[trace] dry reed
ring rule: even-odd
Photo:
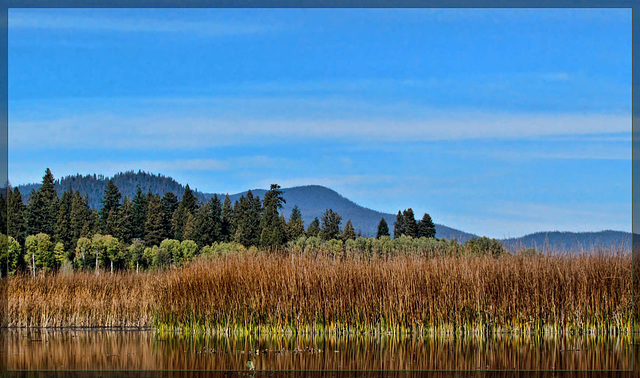
[[[159,330],[190,332],[288,332],[302,334],[323,333],[389,333],[394,334],[504,331],[527,332],[567,332],[628,333],[632,324],[631,255],[606,253],[575,256],[504,256],[497,258],[485,256],[401,257],[367,260],[352,258],[340,259],[260,252],[236,254],[198,260],[185,267],[149,273],[102,274],[98,277],[87,273],[32,278],[25,276],[11,277],[9,296],[9,326],[30,327],[68,326],[73,327],[89,326],[154,327]]]

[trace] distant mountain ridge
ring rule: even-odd
[[[356,231],[360,231],[363,236],[375,236],[380,219],[384,217],[388,224],[391,233],[393,233],[393,224],[396,219],[396,215],[377,211],[360,206],[339,194],[333,190],[319,185],[309,185],[282,189],[286,202],[282,212],[288,220],[293,207],[297,204],[301,211],[306,228],[316,216],[319,220],[327,209],[332,209],[342,217],[342,227],[350,218]],[[112,178],[122,195],[132,197],[136,194],[138,185],[144,193],[150,191],[161,196],[170,191],[180,198],[184,192],[185,186],[167,176],[139,171],[128,171],[115,174]],[[110,178],[103,175],[81,175],[77,174],[63,177],[55,180],[55,186],[59,196],[70,188],[88,196],[90,207],[98,208],[102,206],[101,199],[107,184]],[[436,224],[436,236],[440,238],[454,238],[460,242],[464,242],[476,236],[441,224]],[[39,188],[40,184],[17,185],[25,202],[32,191]],[[214,193],[203,193],[191,188],[198,199],[203,202],[213,197]],[[251,193],[264,199],[265,189],[253,189]],[[234,202],[247,192],[230,194],[230,199]],[[223,200],[226,194],[216,194]],[[416,218],[421,218],[422,214],[417,214]]]
[[[343,227],[350,218],[356,231],[360,231],[363,236],[375,236],[380,219],[384,217],[393,233],[393,224],[396,219],[396,214],[385,213],[363,207],[344,197],[332,189],[317,185],[308,185],[282,189],[286,202],[282,212],[288,220],[294,204],[300,208],[306,228],[315,217],[321,218],[326,209],[331,208],[341,216]],[[587,249],[594,245],[619,246],[631,250],[632,234],[628,232],[606,230],[597,232],[538,232],[516,238],[504,239],[500,241],[509,249],[522,246],[541,248],[547,247],[566,250],[575,249]],[[139,185],[144,193],[150,191],[161,196],[170,191],[180,198],[184,192],[185,186],[170,177],[139,171],[129,171],[113,175],[114,182],[124,196],[133,197]],[[56,180],[55,185],[59,196],[71,187],[89,197],[90,207],[99,208],[109,177],[95,175],[76,175],[66,176]],[[477,236],[473,234],[436,223],[436,237],[449,239],[454,238],[462,243]],[[32,190],[38,189],[40,184],[17,185],[26,203]],[[214,193],[204,193],[191,188],[198,199],[203,202],[213,197]],[[261,189],[252,189],[253,194],[263,199],[267,190]],[[233,203],[247,191],[229,195]],[[218,194],[222,201],[226,194]],[[422,214],[416,214],[416,218],[421,218]]]

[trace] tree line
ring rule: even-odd
[[[1,242],[6,245],[6,258],[10,272],[22,269],[45,272],[58,269],[66,263],[77,269],[121,269],[126,267],[139,269],[141,261],[144,267],[179,263],[194,256],[202,249],[217,243],[236,243],[245,247],[277,248],[301,237],[317,237],[323,240],[353,240],[359,237],[349,219],[342,229],[342,217],[331,209],[326,210],[321,219],[315,218],[305,230],[299,207],[294,206],[288,222],[280,212],[286,202],[279,185],[273,183],[262,200],[249,191],[232,204],[228,193],[223,200],[216,195],[204,202],[199,201],[187,184],[180,200],[173,192],[166,192],[162,197],[151,192],[144,193],[139,187],[133,198],[122,195],[112,179],[108,181],[99,209],[91,208],[88,197],[70,188],[58,197],[52,172],[47,168],[40,187],[32,191],[25,206],[20,190],[8,187],[6,194],[0,197],[1,227],[8,232]],[[394,238],[402,236],[435,238],[435,227],[429,215],[425,214],[417,223],[411,208],[399,212],[394,225]],[[376,238],[390,235],[386,221],[383,217],[378,226]]]

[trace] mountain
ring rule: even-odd
[[[561,232],[557,231],[549,232],[539,232],[530,234],[517,238],[506,239],[502,241],[507,249],[512,249],[521,247],[542,249],[546,248],[563,251],[588,250],[595,246],[617,247],[629,251],[631,250],[632,237],[632,233],[619,231],[606,230],[597,232]]]
[[[142,171],[128,171],[126,172],[118,173],[111,177],[106,177],[103,175],[72,175],[63,177],[55,180],[55,187],[60,198],[63,192],[69,189],[78,190],[89,198],[89,205],[94,208],[100,208],[102,205],[101,200],[104,195],[104,192],[109,179],[113,179],[114,183],[119,189],[122,195],[133,198],[139,186],[144,193],[150,191],[161,196],[168,192],[173,192],[176,196],[181,197],[186,187],[179,183],[172,178],[157,174],[153,174]],[[25,202],[33,190],[37,190],[41,184],[29,184],[17,186]],[[207,197],[202,193],[191,188],[194,192],[195,196],[201,201],[206,200]]]
[[[342,217],[342,225],[346,224],[347,220],[351,220],[356,231],[360,231],[363,236],[375,236],[380,219],[384,217],[387,222],[392,233],[396,215],[377,211],[360,206],[331,189],[316,185],[310,185],[283,189],[286,203],[282,211],[286,218],[289,218],[293,206],[297,204],[301,211],[306,228],[316,216],[319,220],[327,209],[332,209]],[[112,179],[123,195],[133,197],[139,185],[143,192],[151,191],[162,196],[166,192],[170,191],[181,198],[185,187],[170,177],[140,171],[136,172],[129,171],[114,175]],[[109,177],[95,175],[74,175],[61,178],[55,181],[55,186],[59,196],[68,189],[78,190],[89,197],[90,206],[97,208],[101,207],[101,202]],[[474,235],[436,223],[436,237],[453,238],[461,242],[471,239]],[[32,191],[38,189],[40,184],[17,185],[25,201]],[[199,201],[205,201],[212,197],[214,193],[204,193],[193,190]],[[253,194],[263,198],[267,190],[261,189],[254,189]],[[245,192],[229,195],[233,203],[247,192]],[[218,194],[222,201],[225,195]],[[416,214],[417,218],[421,218],[421,214]]]
[[[392,234],[393,232],[393,224],[396,219],[396,214],[384,213],[360,206],[331,189],[317,185],[310,185],[281,189],[286,202],[282,212],[288,220],[294,206],[298,205],[301,211],[303,220],[306,228],[316,216],[320,221],[323,214],[327,209],[331,209],[339,214],[342,218],[342,225],[346,224],[347,220],[351,220],[356,232],[360,231],[363,236],[376,236],[379,220],[384,217],[388,224]],[[436,223],[436,236],[440,238],[455,239],[462,243],[476,236],[474,235]],[[256,189],[251,192],[262,199],[267,191],[263,189]],[[240,198],[245,192],[229,195],[232,202]],[[423,215],[417,215],[419,219]],[[221,198],[225,196],[218,194]]]

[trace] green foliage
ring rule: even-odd
[[[276,184],[272,184],[269,191],[265,195],[263,203],[263,213],[261,219],[261,224],[260,245],[266,247],[275,247],[283,245],[286,243],[286,235],[285,224],[279,215],[279,211],[286,202],[282,196],[283,192],[280,190],[280,186]]]
[[[73,236],[73,231],[71,225],[71,213],[73,194],[72,190],[70,189],[64,192],[59,202],[58,212],[55,227],[54,241],[63,243],[63,248],[68,249],[72,248]]]
[[[321,238],[326,241],[333,239],[339,239],[341,235],[340,236],[340,231],[341,217],[331,209],[327,209],[322,218]]]
[[[198,208],[198,201],[188,185],[187,185],[178,207],[173,216],[172,222],[173,222],[174,237],[179,240],[188,239],[194,237],[195,227],[194,220],[197,208]],[[186,233],[185,231],[185,227],[187,227]]]
[[[435,226],[429,214],[425,213],[422,219],[418,222],[417,229],[418,237],[435,238],[436,233]]]
[[[144,239],[146,244],[150,246],[153,245],[158,245],[162,240],[163,235],[165,232],[165,228],[163,223],[164,215],[162,209],[162,205],[160,197],[156,195],[149,195],[147,204],[148,208],[146,212],[146,220],[144,226]]]
[[[383,218],[381,218],[378,228],[376,236],[377,240],[384,236],[390,236],[389,229],[386,220]]]
[[[404,229],[404,220],[403,215],[401,211],[398,211],[397,218],[396,216],[396,220],[394,223],[394,238],[397,238],[404,234],[405,234]]]
[[[104,233],[113,235],[117,234],[116,230],[117,224],[117,219],[119,215],[121,194],[119,190],[112,180],[109,180],[106,187],[104,196],[102,200],[102,206],[99,213]]]
[[[56,261],[54,255],[54,246],[49,236],[43,233],[40,233],[36,235],[31,235],[26,238],[25,246],[26,250],[25,258],[25,262],[28,267],[30,272],[34,274],[41,270],[44,273],[55,270],[56,266]]]
[[[355,231],[351,222],[351,220],[348,220],[343,231],[342,238],[342,240],[352,240],[356,239],[356,235]]]
[[[222,240],[227,242],[232,240],[235,233],[234,214],[234,210],[230,198],[228,194],[226,194],[221,214],[221,230]]]
[[[220,201],[216,195],[197,210],[195,221],[194,239],[200,247],[211,244],[214,242],[222,240],[222,222],[221,218],[222,206]]]
[[[76,245],[74,261],[74,266],[78,269],[88,269],[94,266],[95,258],[95,249],[94,251],[92,240],[86,237],[80,237],[77,241]]]
[[[173,216],[177,209],[179,205],[178,199],[173,192],[168,192],[163,195],[161,202],[162,212],[163,233],[162,236],[163,239],[170,238],[174,236],[172,221]]]
[[[292,212],[288,223],[287,224],[287,240],[294,240],[305,234],[304,225],[299,207],[295,205],[292,210]]]
[[[180,252],[182,259],[178,262],[178,266],[184,262],[190,261],[194,259],[198,254],[199,250],[198,245],[194,241],[190,240],[185,240],[180,243]]]
[[[3,248],[2,251],[6,250],[6,267],[8,274],[13,275],[22,267],[24,266],[24,259],[23,250],[21,246],[18,241],[11,236],[0,235],[4,248],[4,243],[6,243],[6,249]],[[5,265],[3,264],[3,270]]]
[[[122,203],[120,214],[118,221],[117,229],[118,233],[115,235],[122,243],[129,244],[133,238],[134,230],[134,221],[132,215],[133,204],[129,199],[129,197],[125,196]]]
[[[48,167],[43,178],[42,184],[38,190],[32,192],[25,214],[27,235],[35,235],[39,233],[44,233],[48,235],[53,235],[55,231],[55,226],[57,215],[58,199],[56,190],[54,186],[54,178]]]
[[[236,204],[234,209],[236,228],[234,239],[235,242],[242,244],[247,247],[254,246],[259,244],[261,232],[260,223],[261,205],[259,197],[254,197],[251,191],[249,190],[246,197],[242,196]]]
[[[130,246],[128,247],[127,262],[129,268],[138,271],[140,268],[145,269],[149,267],[151,261],[147,260],[144,253],[145,249],[145,244],[139,239],[134,239]]]
[[[465,250],[470,253],[481,255],[491,255],[496,257],[506,252],[503,246],[499,241],[495,239],[491,239],[487,237],[478,237],[480,238],[475,238],[468,241],[464,244]]]
[[[306,236],[309,237],[319,237],[321,232],[320,227],[320,223],[317,217],[310,223],[310,224],[306,232]]]
[[[7,206],[7,221],[8,235],[12,237],[20,243],[24,243],[26,235],[25,236],[26,228],[25,217],[26,207],[23,202],[22,196],[17,187],[13,191],[8,191]]]
[[[402,214],[403,224],[403,233],[401,234],[414,238],[418,237],[417,223],[415,219],[414,213],[412,209],[408,208],[408,209],[404,210]]]
[[[132,201],[132,206],[129,211],[131,216],[132,226],[132,233],[131,238],[136,239],[145,239],[145,229],[147,221],[147,215],[149,204],[149,197],[143,193],[141,188],[138,187]]]

